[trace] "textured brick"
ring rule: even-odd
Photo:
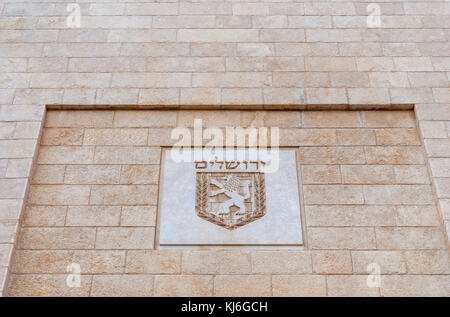
[[[24,226],[41,226],[45,227],[64,226],[65,222],[67,207],[63,206],[27,206],[24,212]]]
[[[360,114],[359,112],[333,111],[306,111],[302,112],[303,126],[308,127],[360,127],[361,123]]]
[[[118,297],[131,296],[136,297],[151,296],[153,293],[154,276],[148,275],[128,275],[94,275],[90,295],[96,297]]]
[[[95,248],[98,249],[153,249],[155,229],[153,228],[97,228],[97,235],[95,243]]]
[[[211,254],[212,251],[183,251],[182,268],[183,273],[188,274],[243,274],[250,273],[251,271],[250,253],[246,251],[233,251],[216,251]]]
[[[19,242],[19,247],[23,249],[49,249],[47,250],[56,249],[91,249],[94,247],[95,237],[95,228],[22,228],[21,235]]]
[[[367,281],[369,277],[368,275],[331,275],[327,276],[328,296],[335,297],[376,297],[380,296],[379,292],[379,288],[375,287],[369,287]]]
[[[181,251],[170,251],[160,250],[158,251],[129,251],[127,256],[126,273],[144,273],[163,274],[165,273],[176,274],[181,272]]]
[[[239,297],[246,297],[255,296],[262,297],[271,295],[271,277],[268,275],[216,275],[214,279],[214,295],[222,297],[228,296]]]
[[[305,185],[304,190],[305,204],[309,205],[312,204],[363,204],[364,202],[362,191],[362,186],[350,185]]]
[[[272,280],[273,296],[281,296],[285,297],[289,296],[293,297],[314,296],[326,296],[327,291],[326,280],[326,276],[316,275],[273,275]]]
[[[80,283],[80,287],[68,287],[66,283],[67,274],[50,274],[52,275],[44,274],[17,274],[12,276],[10,287],[8,289],[8,295],[13,297],[20,296],[58,297],[62,296],[75,297],[81,297],[88,296],[92,278],[90,275],[81,275]]]
[[[212,296],[213,290],[213,277],[209,275],[160,275],[156,276],[155,285],[155,296],[171,296],[175,297],[184,296]]]
[[[407,272],[407,268],[405,258],[402,252],[396,251],[351,251],[352,257],[353,269],[355,273],[363,274],[367,274],[371,273],[370,267],[369,265],[373,263],[379,265],[381,274],[403,274]]]
[[[304,184],[336,184],[341,183],[341,173],[338,165],[307,165],[302,167],[302,178]]]
[[[441,230],[434,228],[422,228],[419,227],[415,228],[376,228],[377,249],[438,249],[445,248],[444,238]]]
[[[65,170],[64,179],[64,184],[115,184],[119,183],[120,171],[120,166],[98,165],[68,165]]]
[[[270,274],[277,273],[275,274],[307,273],[311,273],[311,256],[309,252],[301,251],[298,252],[294,251],[254,251],[252,254],[252,273],[259,274]],[[272,261],[275,257],[277,261]]]
[[[313,251],[312,255],[313,273],[327,274],[352,273],[352,262],[351,257],[349,251]]]
[[[119,224],[120,214],[120,206],[69,206],[67,213],[65,226],[116,226]]]
[[[312,249],[371,249],[375,248],[376,241],[375,240],[375,231],[371,228],[310,228],[308,231],[308,236],[309,244]]]
[[[92,185],[91,195],[89,200],[90,204],[97,205],[139,205],[156,204],[157,200],[157,185]],[[86,204],[87,200],[83,200]]]
[[[432,204],[434,200],[430,186],[426,185],[368,185],[364,187],[364,196],[366,204],[414,204],[421,205]]]
[[[412,297],[429,296],[447,296],[449,292],[449,287],[450,283],[448,275],[420,276],[422,275],[408,275],[404,276],[394,276],[384,277],[383,279],[381,291],[382,296],[408,296]]]

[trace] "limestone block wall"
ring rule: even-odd
[[[17,228],[29,180],[30,159],[34,157],[44,108],[82,108],[91,109],[124,105],[128,107],[205,108],[211,109],[240,108],[348,109],[353,108],[415,109],[421,140],[425,144],[426,158],[440,215],[445,222],[448,236],[450,216],[449,128],[450,124],[449,67],[449,1],[435,0],[334,1],[330,0],[235,0],[188,1],[180,0],[80,0],[71,2],[67,0],[3,0],[0,5],[0,229],[0,293],[4,288]],[[368,28],[367,19],[369,4],[379,5],[381,24]],[[80,26],[70,24],[77,10],[72,3],[79,4]]]
[[[273,111],[119,111],[49,111],[41,139],[36,169],[32,179],[8,291],[9,296],[101,296],[105,295],[172,296],[341,296],[449,295],[450,270],[445,234],[432,189],[423,149],[412,111]],[[193,126],[193,118],[203,119],[205,125],[218,127],[259,125],[280,127],[280,146],[297,147],[302,181],[300,188],[303,198],[305,245],[301,250],[258,250],[247,247],[238,249],[218,247],[201,250],[158,250],[154,243],[160,173],[160,146],[171,146],[170,131],[177,126]],[[66,266],[77,262],[81,268],[81,287],[68,288]],[[381,270],[381,287],[367,287],[367,265],[377,263]]]

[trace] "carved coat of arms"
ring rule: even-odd
[[[199,217],[230,230],[232,230],[256,220],[264,216],[266,212],[265,181],[264,173],[258,172],[196,172],[196,212]]]

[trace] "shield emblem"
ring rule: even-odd
[[[264,216],[266,212],[265,181],[264,173],[258,172],[196,172],[196,213],[199,217],[229,230],[233,230],[244,225],[254,221]]]

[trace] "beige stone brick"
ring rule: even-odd
[[[216,105],[220,104],[220,100],[221,96],[220,89],[214,88],[182,88],[180,94],[180,104],[199,105]]]
[[[373,263],[379,265],[381,274],[403,274],[407,272],[407,267],[404,255],[399,251],[351,251],[352,257],[353,269],[355,273],[362,274],[368,274],[372,273],[371,268],[369,265]]]
[[[390,146],[386,147],[382,146],[375,146],[373,147],[365,147],[365,152],[367,159],[367,163],[372,164],[424,164],[424,155],[421,147],[413,146]]]
[[[336,134],[336,130],[332,129],[279,129],[280,141],[280,146],[304,146],[333,145],[337,144]]]
[[[102,165],[68,165],[65,170],[64,181],[65,184],[115,184],[119,183],[120,173],[120,166]]]
[[[241,105],[245,104],[252,105],[259,105],[263,104],[263,92],[261,89],[251,88],[226,88],[221,90],[221,103],[224,105]]]
[[[111,75],[107,73],[100,74],[92,73],[32,73],[29,86],[31,88],[83,88],[87,86],[94,88],[108,87],[109,85]],[[26,88],[19,84],[17,88]],[[75,45],[73,42],[70,46]],[[9,88],[8,86],[3,88]]]
[[[276,28],[274,29],[282,28],[286,28],[288,24],[287,16],[283,16],[279,15],[280,16],[253,16],[252,18],[252,22],[255,28],[261,28],[259,29],[266,28]]]
[[[9,262],[12,255],[13,245],[11,244],[0,244],[0,267],[4,267],[9,266]]]
[[[123,146],[97,146],[95,150],[95,157],[94,162],[97,164],[152,164],[159,163],[160,157],[160,148],[143,147]]]
[[[396,222],[398,226],[439,226],[440,224],[438,213],[434,205],[427,206],[396,206]]]
[[[191,86],[191,74],[189,73],[143,73],[144,72],[137,73],[128,72],[124,73],[113,73],[110,86],[113,88],[164,88],[187,87]]]
[[[124,111],[116,111],[114,119],[114,127],[127,127],[131,128],[144,127],[174,127],[176,124],[176,112],[156,111],[158,110],[151,111],[147,111],[128,110]]]
[[[427,88],[390,88],[391,102],[394,103],[430,103],[434,101],[433,96],[431,89]]]
[[[227,71],[305,71],[304,61],[303,57],[276,57],[272,56],[266,57],[260,57],[256,56],[250,57],[244,56],[246,57],[230,57],[226,58],[226,63]]]
[[[367,129],[340,129],[336,131],[338,140],[338,144],[343,145],[376,145],[376,141],[375,132],[371,130]]]
[[[94,147],[82,146],[41,146],[39,149],[39,154],[37,160],[38,164],[86,164],[93,163],[94,155]]]
[[[252,126],[253,127],[281,127],[279,128],[288,127],[301,127],[301,112],[293,111],[240,111],[241,121],[241,126],[246,127]]]
[[[421,135],[422,133],[423,138],[447,138],[448,133],[447,135],[446,125],[445,121],[420,121],[419,123],[420,129]]]
[[[448,274],[450,270],[449,263],[448,252],[444,251],[407,251],[405,254],[409,274]]]
[[[166,128],[150,128],[149,130],[148,145],[151,146],[165,146],[174,145],[176,141],[176,139],[172,139],[171,137],[172,129]]]
[[[22,139],[37,139],[39,136],[41,128],[41,123],[39,122],[17,122],[16,127],[13,138]]]
[[[0,114],[0,121],[5,121],[9,122],[14,121],[21,121],[28,120],[41,121],[45,110],[45,107],[42,105],[1,105],[0,108],[1,109]]]
[[[429,184],[430,182],[428,174],[428,171],[424,165],[398,165],[394,167],[395,178],[397,184]]]
[[[435,178],[434,181],[435,186],[436,190],[436,195],[437,193],[438,198],[450,198],[450,178]]]
[[[326,296],[327,293],[326,278],[325,276],[317,275],[274,275],[272,278],[272,286],[273,296],[288,296],[292,297],[315,296]]]
[[[344,30],[334,29],[306,29],[306,38],[307,42],[329,42],[333,43],[338,42],[361,42],[361,34],[360,30],[348,29]]]
[[[306,57],[306,70],[311,71],[341,71],[345,72],[356,71],[356,60],[352,57]]]
[[[415,127],[414,113],[409,111],[372,111],[368,112],[363,112],[363,116],[366,127],[386,127],[390,128],[397,127]]]
[[[31,185],[29,194],[28,203],[32,204],[55,205],[80,205],[87,204],[89,200],[90,186],[86,185]]]
[[[141,105],[179,105],[179,88],[158,88],[156,89],[140,89],[138,104]]]
[[[369,74],[370,82],[372,87],[382,87],[386,88],[395,87],[409,87],[410,85],[408,79],[407,72],[370,72]]]
[[[364,196],[366,204],[412,204],[423,205],[432,204],[434,201],[431,186],[427,185],[364,185]]]
[[[349,102],[352,104],[388,104],[390,100],[388,90],[385,88],[348,88]]]
[[[369,77],[367,73],[359,72],[335,72],[330,74],[331,85],[334,87],[342,87],[346,88],[351,87],[369,87]],[[375,97],[379,97],[379,92],[375,91],[366,90],[361,88],[360,90],[352,89],[353,94],[352,98],[356,97],[360,97],[365,94],[362,93],[366,92],[371,93],[370,96]]]
[[[0,220],[0,243],[14,243],[16,240],[16,235],[18,227],[18,221],[16,220]]]
[[[89,202],[94,205],[138,205],[157,204],[157,198],[158,186],[154,185],[93,185],[91,191]],[[83,200],[85,204],[87,200]]]
[[[379,288],[375,287],[370,288],[367,283],[369,276],[367,275],[328,275],[327,278],[328,296],[335,297],[376,297],[380,296]]]
[[[59,297],[63,296],[74,297],[88,296],[91,283],[92,277],[88,275],[81,275],[80,282],[81,287],[70,287],[66,285],[67,274],[56,275],[40,274],[14,274],[11,278],[10,286],[8,289],[8,295],[13,297],[20,296],[49,297]]]
[[[9,199],[24,198],[27,185],[27,179],[23,178],[22,179],[18,178],[16,179],[0,179],[0,199]]]
[[[271,296],[271,277],[268,275],[216,275],[214,279],[214,295],[221,297],[229,296],[238,297],[243,297],[256,296],[260,297]]]
[[[434,102],[439,103],[446,103],[450,101],[450,89],[448,88],[432,88],[432,92],[434,97]]]
[[[208,275],[157,275],[155,282],[155,296],[171,296],[175,297],[184,296],[212,296],[213,292],[213,277]]]
[[[430,157],[446,157],[450,156],[450,139],[425,139],[424,142],[425,148],[427,152]]]
[[[289,16],[287,17],[288,21],[288,26],[291,28],[331,28],[332,21],[330,16]]]
[[[24,226],[37,227],[35,226],[49,227],[60,226],[64,226],[65,222],[67,207],[63,206],[27,206],[24,212]]]
[[[345,89],[341,88],[307,88],[306,91],[307,99],[308,103],[313,104],[347,104],[347,97],[345,91]]]
[[[227,88],[258,88],[262,87],[271,86],[272,80],[272,72],[228,72],[224,73],[194,73],[192,77],[192,87]]]
[[[303,89],[295,88],[266,88],[263,90],[264,98],[264,105],[299,105],[304,104],[306,100]]]
[[[198,119],[202,120],[202,127],[220,127],[235,126],[239,126],[240,122],[240,111],[192,111],[186,110],[188,111],[178,111],[178,126],[187,127],[194,127],[194,120]]]
[[[337,184],[341,183],[341,174],[339,166],[335,165],[307,165],[302,167],[302,179],[304,184]]]
[[[96,100],[96,104],[113,105],[137,104],[138,98],[139,89],[115,88],[113,89],[97,89]]]
[[[361,125],[360,112],[342,111],[306,111],[302,112],[303,126],[308,127],[360,127]]]
[[[290,274],[294,273],[299,274],[312,272],[311,265],[311,254],[307,251],[252,251],[252,273],[259,274]]]
[[[154,245],[155,228],[126,228],[97,228],[97,235],[95,243],[95,248],[98,249],[153,249]]]
[[[151,15],[156,15],[160,16],[169,15],[176,15],[180,12],[178,11],[179,5],[176,3],[127,3],[125,9],[125,15],[145,15],[143,16]]]
[[[375,231],[371,228],[309,228],[307,232],[308,240],[310,248],[315,249],[374,249],[376,244],[375,235]]]
[[[259,35],[259,41],[262,42],[305,42],[305,34],[303,30],[291,29],[261,29]]]
[[[331,206],[322,205],[318,206],[305,206],[306,215],[306,219],[309,226],[352,226],[353,222],[352,212],[354,207],[350,207],[333,205]]]
[[[69,206],[68,209],[66,219],[66,226],[117,226],[119,225],[121,209],[120,206]]]
[[[156,165],[125,165],[122,166],[120,182],[122,184],[157,184],[159,180],[159,167]]]
[[[128,251],[127,255],[126,272],[129,273],[134,273],[171,274],[180,274],[181,270],[181,252],[179,251],[160,250],[156,251],[144,251],[138,250],[140,251]]]
[[[393,58],[389,57],[357,57],[356,61],[357,65],[357,70],[359,71],[372,72],[378,72],[376,71],[382,72],[395,71],[395,67],[394,65]]]
[[[24,249],[46,249],[50,250],[55,249],[94,249],[95,235],[96,228],[22,228],[21,235],[19,241],[19,248]]]
[[[62,184],[64,179],[65,167],[64,165],[40,165],[35,169],[34,174],[31,180],[32,184]]]
[[[240,29],[247,28],[251,28],[252,24],[252,18],[249,16],[216,16],[215,27],[220,28],[235,28]]]
[[[156,224],[156,206],[123,206],[121,216],[120,222],[121,226],[149,226],[154,227]]]
[[[23,204],[23,200],[21,199],[0,199],[0,219],[19,219],[22,211]]]
[[[412,87],[448,87],[448,80],[444,72],[414,72],[408,71],[408,78],[410,82]]]
[[[247,274],[251,272],[251,263],[250,254],[248,251],[238,250],[221,250],[219,251],[184,251],[182,259],[182,272],[185,274]]]
[[[364,200],[362,190],[362,186],[354,185],[304,185],[304,194],[305,204],[309,205],[316,204],[363,204]]]
[[[313,251],[312,256],[313,272],[321,274],[334,274],[353,273],[351,256],[349,251]]]
[[[63,98],[63,102],[64,104],[87,105],[91,105],[95,103],[95,101],[96,89],[65,89],[64,92]],[[101,126],[100,123],[99,126]]]
[[[22,158],[33,157],[34,151],[38,140],[0,140],[0,158]]]
[[[342,172],[343,183],[348,184],[394,184],[394,172],[392,166],[382,165],[345,165],[340,167]]]
[[[63,89],[21,89],[16,91],[16,94],[14,98],[14,104],[34,104],[38,103],[53,104],[61,104],[63,97]]]
[[[147,59],[146,70],[152,72],[200,72],[225,71],[225,63],[223,58],[217,57],[152,57]]]
[[[8,161],[8,165],[6,171],[5,176],[9,178],[14,178],[29,177],[30,175],[32,163],[32,159],[11,159],[9,160]]]
[[[420,120],[450,120],[450,105],[446,104],[416,104],[415,107],[415,112],[417,116]]]
[[[129,297],[127,296],[137,297],[152,296],[153,292],[154,276],[150,275],[130,275],[94,275],[92,283],[92,287],[90,295],[94,297]]]
[[[41,145],[81,145],[83,141],[83,136],[84,130],[79,128],[47,128],[43,130],[43,134],[41,140]]]
[[[420,276],[422,275],[407,275],[405,276],[389,276],[383,277],[381,291],[381,296],[408,296],[412,297],[429,296],[447,296],[449,292],[449,287],[450,283],[448,275]]]
[[[148,132],[147,129],[133,129],[123,128],[117,129],[85,129],[84,135],[83,144],[88,145],[146,145]]]
[[[303,164],[358,164],[364,164],[366,161],[364,153],[364,149],[361,147],[302,147],[299,152],[300,163]]]
[[[423,228],[419,227],[409,228],[402,228],[399,227],[395,228],[376,228],[377,249],[440,249],[445,248],[445,243],[443,234],[441,230],[437,228]]]
[[[187,29],[179,29],[177,35],[178,40],[184,42],[258,42],[258,30],[254,29]],[[267,34],[266,40],[270,42],[269,38],[270,34]]]

